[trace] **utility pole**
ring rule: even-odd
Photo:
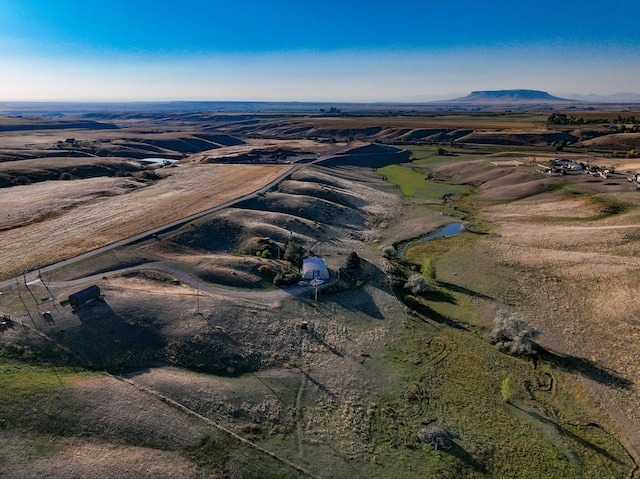
[[[315,288],[315,309],[317,310],[318,291],[318,286],[316,283]]]
[[[38,268],[38,278],[40,278],[47,291],[48,292],[51,299],[55,304],[55,298],[53,294],[46,283],[42,275],[41,270],[39,265]]]
[[[197,310],[197,314],[200,315],[199,304],[199,283],[196,279],[196,294]]]

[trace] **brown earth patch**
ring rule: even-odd
[[[174,478],[201,478],[202,474],[195,465],[191,464],[179,452],[153,449],[141,447],[71,439],[60,441],[61,450],[55,454],[30,462],[27,466],[23,464],[0,466],[0,472],[3,476],[17,479],[64,478],[79,477],[91,479],[147,478],[151,477]],[[2,449],[6,449],[10,445],[5,444]]]
[[[613,134],[609,134],[581,142],[580,144],[584,146],[598,148],[603,148],[613,150],[618,150],[625,152],[632,149],[636,149],[640,148],[640,133],[617,133]]]

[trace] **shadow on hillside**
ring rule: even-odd
[[[432,290],[427,293],[429,301],[440,302],[444,302],[452,304],[457,304],[457,300],[453,295],[445,291],[441,290]]]
[[[540,359],[547,361],[560,370],[571,373],[577,373],[587,378],[608,386],[621,389],[630,389],[634,386],[633,382],[621,376],[614,371],[609,370],[601,366],[590,360],[570,355],[564,355],[549,349],[544,348],[538,345],[537,348]]]
[[[477,472],[483,474],[487,473],[485,466],[477,460],[455,441],[452,441],[452,448],[447,452],[453,456],[454,456]]]
[[[488,300],[492,300],[496,299],[492,297],[451,283],[438,281],[439,286],[454,292],[482,299]]]
[[[135,368],[149,363],[165,345],[165,341],[153,326],[152,318],[126,318],[115,313],[106,301],[96,301],[91,304],[77,308],[75,312],[81,324],[73,328],[57,333],[55,340],[75,353],[87,367],[110,370],[119,370]]]
[[[374,319],[381,320],[385,319],[384,316],[377,306],[372,296],[365,288],[353,286],[350,290],[340,293],[332,294],[330,300],[334,302],[340,307],[350,311],[358,311]],[[325,295],[331,294],[331,293],[325,293]]]
[[[439,313],[429,306],[423,303],[419,302],[414,303],[412,302],[411,306],[408,306],[409,308],[420,315],[438,323],[444,325],[457,329],[467,331],[468,329],[463,325],[446,316]]]
[[[334,400],[338,399],[336,395],[324,385],[318,381],[308,373],[304,370],[298,367],[298,369],[306,378],[308,380],[313,384],[321,391]]]
[[[327,349],[333,354],[339,357],[344,357],[343,353],[341,352],[323,338],[316,332],[313,330],[308,331],[308,337],[310,341],[321,345]]]
[[[599,446],[588,441],[582,437],[577,435],[550,419],[537,412],[530,409],[524,409],[511,402],[509,404],[513,407],[525,413],[534,419],[544,424],[551,426],[557,430],[560,435],[571,438],[572,439],[583,446],[605,457],[611,461],[620,464],[624,464],[624,463],[604,449]]]
[[[378,147],[379,149],[367,151],[363,150],[333,157],[322,162],[321,165],[326,167],[349,166],[377,168],[381,168],[389,165],[407,162],[410,159],[411,151],[389,147],[385,149]]]

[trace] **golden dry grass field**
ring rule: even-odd
[[[129,178],[97,178],[82,180],[48,182],[2,189],[0,193],[0,202],[3,206],[0,218],[0,248],[5,254],[0,270],[1,277],[19,273],[25,268],[52,263],[117,241],[225,203],[257,190],[290,169],[292,165],[219,165],[186,163],[175,168],[164,169],[167,178],[149,186]]]

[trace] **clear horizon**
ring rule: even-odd
[[[546,91],[557,96],[638,92],[637,80],[640,76],[640,31],[635,23],[640,16],[640,2],[621,0],[609,8],[593,0],[554,2],[547,0],[522,4],[507,0],[439,2],[410,0],[393,5],[379,0],[342,2],[328,0],[316,9],[285,0],[226,2],[192,0],[179,6],[167,1],[95,1],[63,0],[34,5],[27,0],[5,0],[0,6],[0,101],[128,102],[179,101],[412,102],[454,98],[478,90],[528,89]]]

